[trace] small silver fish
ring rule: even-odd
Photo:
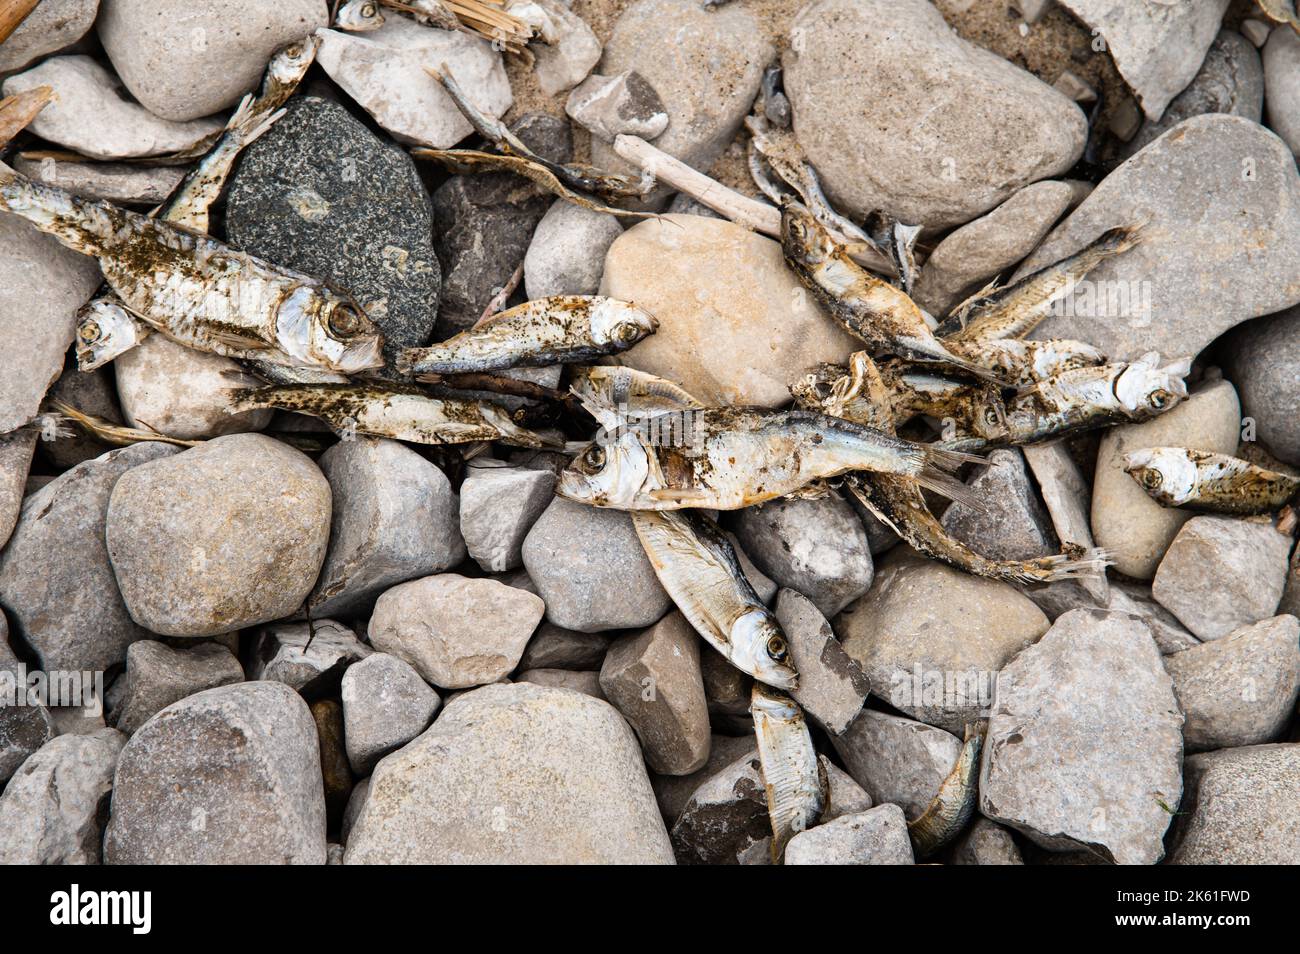
[[[978,776],[984,729],[969,724],[966,728],[963,746],[953,767],[942,783],[938,792],[920,816],[907,823],[917,858],[925,858],[932,855],[961,832],[974,814],[978,795]]]
[[[704,404],[673,382],[630,367],[614,365],[596,365],[584,367],[575,367],[571,370],[570,387],[588,408],[612,409],[613,413],[598,422],[609,430],[616,429],[625,419],[642,419],[678,411],[703,408]]]
[[[399,372],[421,375],[485,372],[520,367],[544,367],[556,364],[584,362],[627,350],[659,327],[654,317],[632,304],[601,296],[563,295],[529,301],[500,313],[447,340],[428,347],[404,349],[395,362]]]
[[[1084,342],[1066,339],[1028,340],[1009,338],[987,341],[965,342],[948,342],[949,347],[955,352],[987,368],[1005,381],[1010,387],[1027,387],[1066,371],[1105,364],[1107,358],[1100,350]]]
[[[770,820],[773,832],[772,857],[774,862],[779,862],[790,839],[814,825],[826,806],[828,786],[801,709],[785,694],[755,681],[751,694],[751,706]]]
[[[432,398],[415,388],[392,385],[321,384],[317,385],[284,385],[232,390],[229,414],[266,407],[302,413],[323,419],[343,435],[360,434],[433,445],[499,441],[521,447],[557,449],[556,443],[517,425],[505,410],[488,402]]]
[[[657,576],[681,612],[703,638],[737,668],[768,685],[791,690],[798,688],[798,678],[790,657],[788,641],[774,615],[763,604],[748,581],[731,544],[715,522],[697,511],[684,510],[672,512],[632,511],[632,522]]]
[[[1300,478],[1265,469],[1242,459],[1221,454],[1178,447],[1161,446],[1134,451],[1126,455],[1123,468],[1154,500],[1164,506],[1243,516],[1272,513],[1294,499],[1300,490]]]
[[[368,32],[379,28],[384,24],[385,18],[379,3],[375,0],[348,0],[339,7],[334,19],[333,28],[350,32]]]

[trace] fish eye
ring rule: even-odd
[[[598,471],[605,466],[606,458],[606,454],[604,448],[598,445],[591,445],[583,455],[580,462],[583,469],[593,473]]]
[[[291,58],[296,59],[301,56],[303,49],[301,43],[294,43],[285,48],[286,55]]]
[[[370,18],[375,16],[377,12],[375,5],[372,3],[366,3],[361,8],[360,13],[363,18]]]
[[[98,322],[91,320],[86,320],[81,323],[78,329],[78,335],[81,341],[86,344],[92,344],[101,339],[102,334],[102,330]]]
[[[333,309],[329,321],[329,329],[332,334],[339,337],[348,337],[356,334],[361,330],[362,324],[361,316],[356,309],[349,305],[339,304]]]
[[[996,425],[999,421],[999,417],[996,407],[989,405],[985,408],[984,417],[986,424],[991,425]]]
[[[640,329],[634,324],[630,322],[619,323],[614,330],[614,338],[621,343],[627,344],[636,340],[640,333]]]
[[[1162,476],[1159,471],[1152,469],[1148,469],[1143,474],[1141,480],[1144,487],[1153,490],[1159,488],[1162,483]]]
[[[788,648],[786,642],[781,636],[773,635],[768,640],[766,646],[766,650],[769,657],[778,662],[784,661],[787,655]]]
[[[1151,406],[1157,410],[1166,408],[1173,399],[1173,395],[1168,391],[1164,389],[1155,389],[1149,396],[1148,400]]]

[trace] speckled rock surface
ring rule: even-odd
[[[904,865],[914,863],[912,848],[904,815],[898,805],[886,804],[858,814],[847,815],[797,834],[785,849],[785,865]]]

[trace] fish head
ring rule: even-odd
[[[781,239],[784,256],[795,267],[810,270],[818,268],[834,257],[835,245],[829,234],[808,208],[796,201],[787,197],[781,204]]]
[[[626,350],[657,330],[658,322],[652,315],[630,303],[594,295],[589,304],[589,325],[594,342],[601,345],[607,345],[618,351]]]
[[[339,30],[358,32],[375,30],[384,24],[385,18],[378,0],[347,0],[337,12],[333,26]]]
[[[1002,442],[1010,439],[1011,429],[1008,423],[1006,405],[1000,393],[992,387],[978,389],[969,399],[969,425],[974,434],[988,442]]]
[[[317,367],[345,374],[383,367],[383,336],[361,307],[345,293],[321,284],[301,284],[280,303],[276,318],[277,341],[286,353],[308,367]]]
[[[729,639],[735,664],[765,684],[778,688],[792,690],[798,687],[798,676],[792,661],[788,640],[775,618],[766,610],[757,608],[736,619],[730,630]]]
[[[634,504],[646,481],[650,469],[649,452],[634,432],[615,430],[607,434],[603,428],[598,438],[585,448],[559,476],[556,492],[561,497],[590,505],[618,509],[634,509]]]
[[[1125,456],[1123,468],[1151,497],[1162,504],[1174,506],[1185,503],[1193,498],[1197,484],[1197,467],[1184,448],[1156,447],[1134,451]]]
[[[92,371],[139,344],[143,337],[136,319],[119,303],[110,299],[96,298],[82,307],[77,314],[76,339],[76,352],[79,370]]]
[[[308,35],[282,45],[272,55],[267,66],[267,74],[271,82],[283,88],[295,88],[313,63],[321,41],[317,35]]]
[[[1170,410],[1188,396],[1184,378],[1190,372],[1191,358],[1184,358],[1162,367],[1158,352],[1149,352],[1126,365],[1116,378],[1113,387],[1114,394],[1130,418],[1143,419],[1156,416]]]

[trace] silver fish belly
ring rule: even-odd
[[[773,835],[772,855],[775,862],[780,860],[790,839],[814,825],[824,809],[826,802],[826,785],[802,710],[785,694],[755,682],[752,690],[751,707]]]

